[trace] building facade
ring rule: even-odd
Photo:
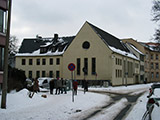
[[[4,51],[6,40],[6,28],[7,24],[6,26],[7,22],[7,14],[8,4],[8,0],[0,0],[0,89],[1,89],[3,81],[3,77],[4,63]]]
[[[73,37],[67,42],[63,39],[55,36],[50,43],[45,42],[44,45],[44,39],[39,40],[37,39],[23,40],[22,45],[19,52],[16,56],[16,68],[24,70],[27,77],[31,78],[38,77],[61,77],[65,79],[72,79],[72,75],[76,79],[80,81],[84,80],[93,81],[106,81],[114,86],[119,85],[125,85],[139,83],[140,65],[139,66],[140,61],[139,61],[138,57],[131,53],[124,43],[119,39],[97,27],[93,25],[86,21],[85,23],[75,37]],[[68,65],[71,63],[75,64],[76,68],[72,73],[68,68]],[[52,64],[49,62],[53,60]],[[29,45],[32,44],[32,47]]]
[[[132,39],[124,39],[123,41],[126,43],[127,42],[135,46],[137,46],[135,47],[145,55],[144,60],[144,70],[145,74],[144,74],[145,76],[144,77],[145,81],[150,82],[160,82],[160,76],[159,78],[160,70],[160,44],[158,43],[146,43],[138,42]]]

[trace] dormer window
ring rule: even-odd
[[[43,47],[40,48],[40,53],[46,53],[47,52],[47,48]]]
[[[53,47],[52,48],[52,52],[55,52],[57,50],[55,46]]]

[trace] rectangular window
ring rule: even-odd
[[[154,69],[154,66],[152,62],[151,65],[151,69]]]
[[[96,58],[92,58],[92,75],[96,75]]]
[[[159,69],[159,63],[155,63],[156,67],[156,69]]]
[[[46,59],[42,59],[42,65],[46,65]]]
[[[77,75],[80,75],[80,68],[81,70],[80,63],[80,58],[77,58]]]
[[[26,59],[22,59],[22,65],[25,65],[26,63]]]
[[[56,78],[59,78],[60,76],[60,72],[58,71],[56,71]]]
[[[36,64],[39,65],[40,65],[40,59],[36,59]]]
[[[56,65],[59,65],[60,63],[60,58],[57,58],[56,61]]]
[[[28,75],[31,80],[32,77],[32,71],[29,71],[29,75]]]
[[[36,71],[36,77],[39,78],[40,76],[40,71]]]
[[[154,73],[152,71],[151,73],[151,77],[153,80],[154,76]]]
[[[42,77],[46,77],[46,72],[44,71],[42,71]]]
[[[84,74],[87,75],[88,75],[88,58],[84,58]]]
[[[33,60],[31,59],[29,59],[29,65],[32,65],[33,64]]]
[[[158,54],[156,54],[156,60],[160,59],[159,58]]]
[[[53,58],[50,58],[50,65],[53,65]]]
[[[156,72],[156,78],[159,78],[159,72]]]
[[[0,9],[0,32],[2,33],[6,33],[6,12]]]
[[[151,59],[153,59],[153,54],[151,54]]]
[[[140,65],[140,70],[143,71],[144,71],[144,66],[142,65]]]
[[[4,47],[0,47],[0,71],[4,69]]]
[[[129,67],[127,67],[128,69],[128,77],[133,77],[133,63],[128,61],[127,65],[128,64],[127,66]]]
[[[49,77],[51,77],[52,79],[53,75],[53,71],[49,71]]]

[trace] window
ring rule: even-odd
[[[153,59],[153,54],[151,54],[151,59]]]
[[[40,65],[40,59],[37,59],[36,61],[37,65]]]
[[[49,71],[49,77],[51,77],[52,79],[53,75],[53,71]]]
[[[140,55],[140,60],[144,62],[144,55]]]
[[[159,72],[156,72],[156,78],[159,78]]]
[[[156,60],[160,59],[159,58],[158,54],[156,54]]]
[[[80,65],[80,58],[77,58],[77,75],[80,75],[80,68],[81,70]]]
[[[92,75],[96,75],[96,58],[92,58]]]
[[[46,59],[42,59],[42,65],[46,65]]]
[[[60,76],[60,72],[58,71],[56,71],[56,78],[59,78]]]
[[[60,58],[57,58],[56,61],[56,65],[59,65],[60,63]]]
[[[32,71],[29,71],[29,76],[28,74],[29,78],[32,78]]]
[[[53,65],[53,58],[50,58],[50,65]]]
[[[154,78],[154,74],[155,73],[151,72],[151,78]]]
[[[85,41],[82,45],[83,48],[85,49],[89,49],[90,45],[91,44],[87,41]]]
[[[22,59],[22,65],[25,65],[26,64],[26,60],[24,59]]]
[[[32,59],[29,59],[29,65],[30,65],[34,64],[32,63]]]
[[[6,33],[6,12],[0,9],[0,32],[5,33]]]
[[[45,76],[46,72],[44,71],[42,71],[42,77],[45,77],[46,75]]]
[[[83,70],[85,75],[88,75],[88,58],[84,58],[84,70]]]
[[[156,69],[159,69],[159,64],[157,63],[155,63],[156,67]]]
[[[116,69],[116,74],[115,72],[116,78],[118,78],[122,77],[122,70]]]
[[[152,62],[151,65],[151,69],[154,69],[154,66]]]
[[[0,47],[0,71],[4,69],[4,47]]]
[[[140,65],[140,70],[143,71],[144,71],[144,66],[142,65]]]
[[[133,63],[128,61],[128,77],[133,77]]]
[[[36,71],[36,77],[39,78],[40,76],[40,71]]]

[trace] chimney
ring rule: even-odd
[[[58,34],[54,34],[54,41],[56,41],[57,43],[58,38]]]

